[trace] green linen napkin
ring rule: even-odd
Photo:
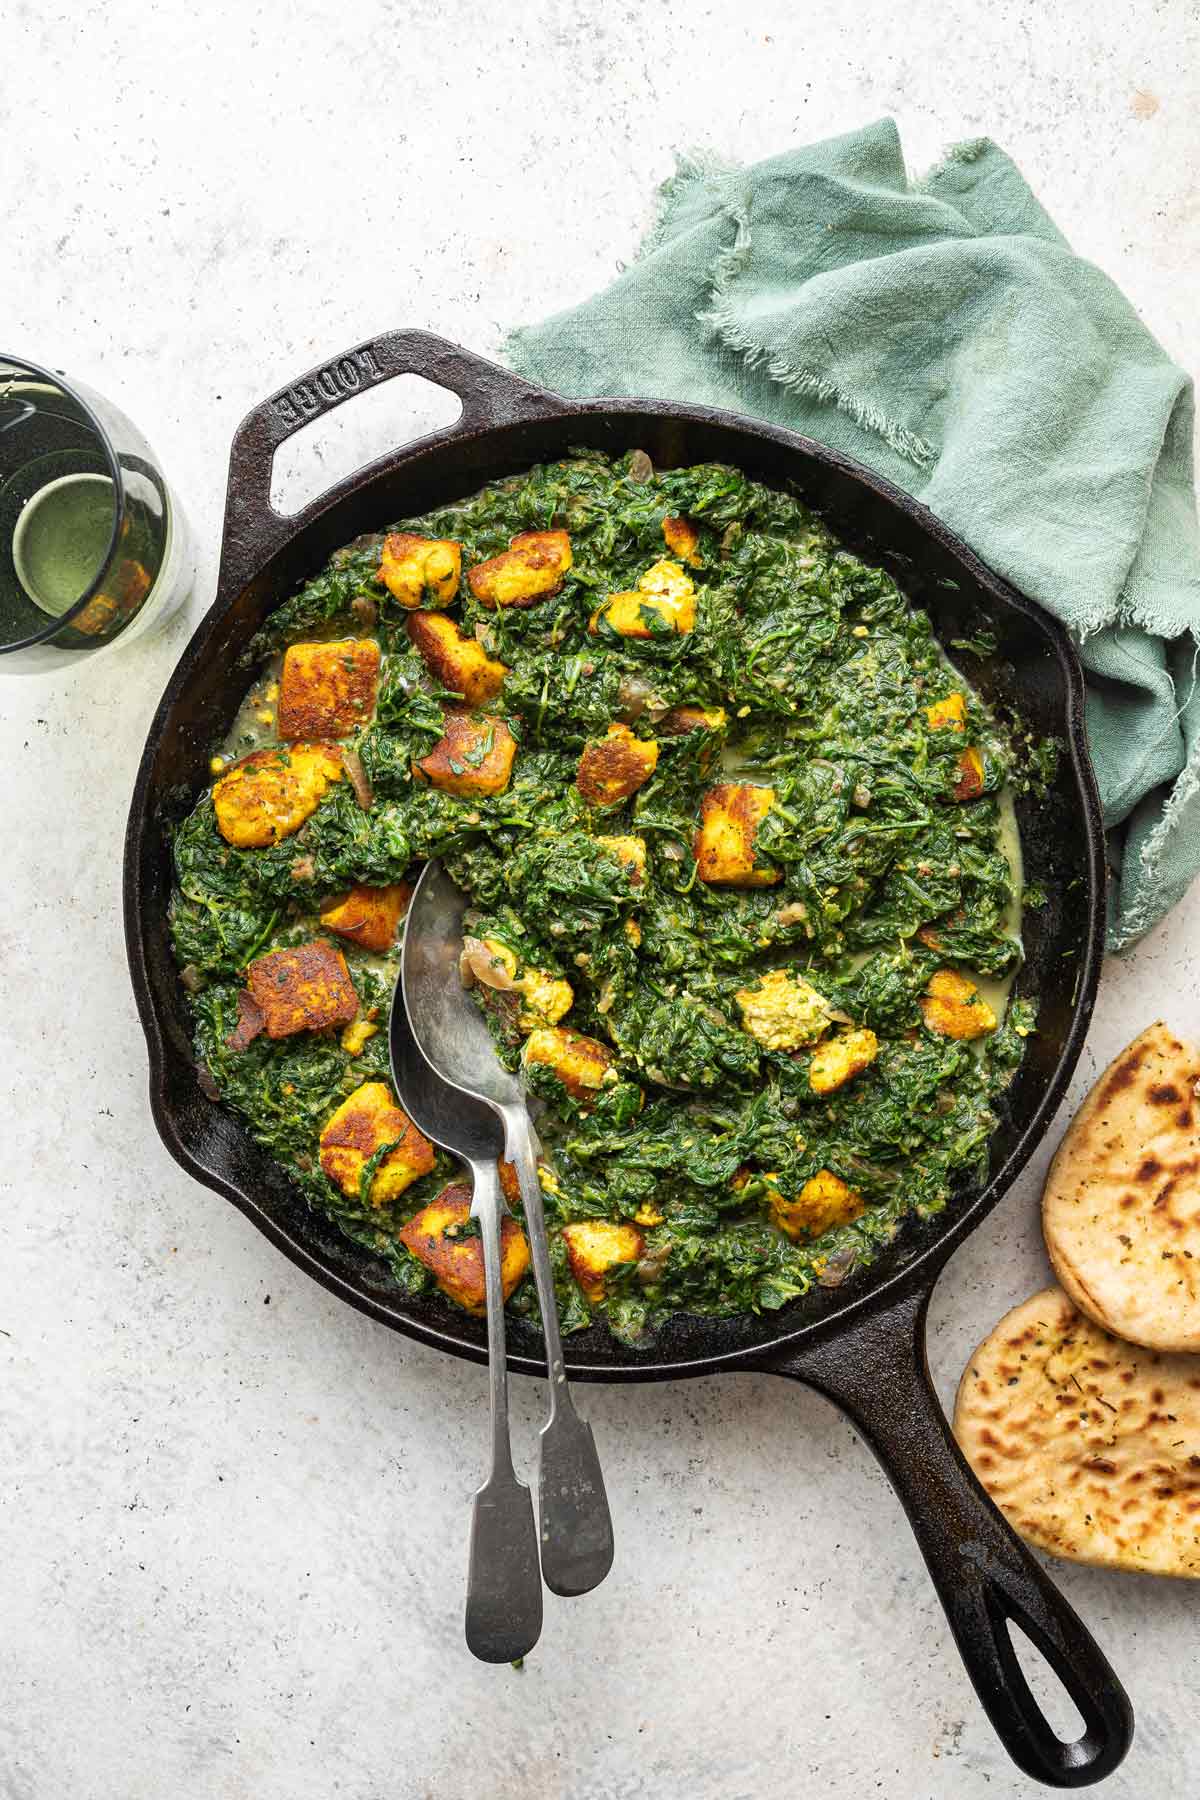
[[[658,221],[635,261],[600,295],[510,337],[506,354],[519,373],[566,394],[658,397],[725,407],[790,427],[854,456],[922,500],[998,572],[1072,628],[1088,673],[1088,726],[1111,846],[1109,947],[1119,951],[1144,933],[1180,898],[1200,866],[1200,696],[1192,667],[1200,624],[1200,546],[1192,481],[1192,388],[1106,276],[1073,254],[1012,162],[986,138],[955,147],[922,182],[907,178],[895,122],[887,121],[741,169],[684,159],[662,191]]]

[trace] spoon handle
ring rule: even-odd
[[[507,1159],[516,1167],[545,1338],[550,1391],[550,1413],[540,1436],[539,1500],[542,1572],[547,1585],[556,1594],[567,1596],[588,1593],[606,1577],[614,1557],[613,1527],[597,1450],[590,1425],[577,1415],[568,1384],[562,1352],[554,1282],[531,1122],[524,1105],[503,1106]]]
[[[535,1523],[530,1489],[518,1480],[513,1467],[509,1431],[504,1304],[501,1274],[501,1221],[503,1202],[495,1163],[473,1162],[474,1191],[471,1214],[479,1223],[484,1262],[489,1358],[491,1429],[491,1468],[487,1479],[475,1495],[472,1519],[465,1624],[467,1646],[478,1659],[493,1663],[514,1661],[532,1649],[541,1634],[543,1606]]]

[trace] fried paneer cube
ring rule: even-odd
[[[270,952],[253,960],[247,967],[247,987],[252,1000],[261,1012],[268,1037],[276,1040],[302,1031],[317,1031],[350,1024],[358,1013],[358,998],[341,951],[321,939],[297,947]]]
[[[562,1027],[539,1027],[531,1032],[523,1046],[522,1061],[526,1067],[543,1066],[551,1070],[571,1097],[584,1106],[594,1103],[601,1089],[616,1078],[612,1052],[597,1040]]]
[[[528,965],[522,970],[516,951],[498,939],[489,937],[484,939],[466,938],[459,968],[466,986],[478,982],[497,991],[519,994],[522,1002],[517,1021],[520,1031],[529,1032],[540,1026],[555,1025],[571,1008],[575,996],[567,980]]]
[[[827,1030],[831,1022],[829,1003],[822,994],[803,977],[783,969],[773,969],[763,974],[753,985],[738,990],[734,996],[741,1011],[744,1029],[769,1050],[789,1051],[815,1041]]]
[[[344,895],[327,903],[320,913],[320,922],[328,930],[364,950],[377,954],[385,954],[393,947],[399,922],[405,914],[412,891],[411,883],[400,882],[378,887],[359,884]]]
[[[925,710],[928,724],[932,729],[951,728],[960,732],[965,730],[966,712],[965,696],[959,691],[955,691],[947,696],[928,705]]]
[[[812,1055],[809,1077],[810,1085],[814,1093],[823,1094],[833,1092],[869,1066],[878,1055],[878,1040],[873,1030],[863,1028],[843,1032],[819,1045]]]
[[[384,1081],[369,1081],[359,1086],[335,1111],[320,1134],[320,1166],[329,1179],[350,1199],[359,1198],[364,1171],[371,1158],[388,1145],[393,1146],[377,1165],[367,1198],[374,1207],[392,1202],[417,1179],[431,1172],[437,1163],[434,1148],[394,1100],[390,1087]]]
[[[463,1234],[470,1216],[471,1188],[462,1182],[450,1185],[403,1226],[398,1236],[405,1248],[431,1272],[439,1289],[454,1302],[476,1316],[486,1314],[486,1287],[482,1238],[474,1233]],[[501,1220],[500,1241],[502,1294],[506,1302],[530,1266],[529,1246],[519,1223],[507,1215]]]
[[[723,730],[727,722],[727,714],[722,707],[703,707],[695,705],[681,705],[670,710],[655,726],[659,736],[679,736],[701,729],[716,733]]]
[[[983,758],[978,748],[972,745],[967,747],[959,757],[952,791],[955,802],[967,802],[977,798],[984,792],[985,778]]]
[[[489,657],[482,644],[473,637],[465,636],[452,619],[441,613],[421,610],[413,613],[407,622],[407,634],[432,675],[444,687],[461,695],[469,708],[479,708],[498,694],[509,671],[503,662]]]
[[[796,1199],[788,1200],[776,1189],[769,1191],[768,1202],[772,1221],[792,1239],[811,1239],[860,1216],[865,1209],[861,1196],[830,1170],[823,1168],[804,1183]]]
[[[926,1027],[935,1033],[958,1040],[972,1040],[993,1031],[997,1025],[997,1018],[990,1006],[982,998],[975,984],[956,970],[945,968],[937,971],[931,976],[920,1004]]]
[[[374,708],[380,661],[379,645],[372,639],[343,639],[327,642],[292,644],[284,654],[279,686],[277,725],[279,736],[287,740],[337,738],[353,735],[367,722]]]
[[[509,606],[529,606],[556,593],[573,562],[569,535],[563,530],[526,531],[512,538],[508,550],[471,568],[468,573],[468,581],[473,594],[480,604],[493,609]]]
[[[572,1275],[588,1300],[594,1304],[604,1299],[607,1274],[618,1266],[634,1263],[641,1257],[644,1241],[642,1233],[635,1225],[588,1218],[562,1227],[562,1234]]]
[[[516,742],[503,718],[487,715],[476,717],[464,709],[447,709],[444,714],[444,735],[427,755],[412,764],[415,773],[440,790],[465,797],[484,797],[500,793],[508,786],[516,750]]]
[[[647,848],[645,838],[632,834],[626,835],[598,836],[595,841],[616,858],[628,875],[631,886],[639,886],[644,882],[646,868]]]
[[[657,741],[638,739],[626,724],[610,723],[604,740],[586,744],[580,758],[576,778],[577,790],[590,807],[607,807],[617,804],[635,793],[655,770],[660,755]]]
[[[663,560],[656,563],[639,578],[635,590],[613,593],[591,617],[589,628],[593,633],[599,632],[601,620],[622,637],[647,640],[665,628],[681,635],[693,631],[696,615],[695,587],[692,579],[677,562]]]
[[[681,562],[697,567],[701,560],[699,552],[699,531],[694,522],[684,516],[667,516],[662,521],[662,533],[668,549]]]
[[[287,746],[254,752],[231,767],[213,786],[213,800],[218,828],[227,842],[240,849],[269,846],[296,832],[313,813],[331,783],[341,779],[344,770],[337,746],[318,743],[293,743]]]
[[[700,879],[709,884],[748,887],[770,886],[782,879],[781,871],[756,863],[755,842],[759,825],[770,811],[776,797],[773,787],[721,782],[703,795],[700,810],[700,824],[692,843]]]
[[[380,566],[376,576],[404,608],[415,609],[425,603],[443,608],[454,600],[458,592],[461,570],[461,546],[455,541],[431,539],[407,532],[389,534],[382,545]]]

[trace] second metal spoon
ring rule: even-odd
[[[393,1082],[401,1104],[421,1133],[470,1164],[473,1180],[472,1216],[478,1220],[483,1249],[489,1353],[492,1442],[490,1472],[474,1497],[465,1622],[466,1643],[475,1656],[492,1664],[513,1661],[530,1652],[540,1636],[544,1605],[531,1491],[514,1472],[509,1436],[504,1301],[501,1280],[501,1229],[506,1206],[499,1184],[497,1160],[503,1149],[503,1133],[490,1109],[447,1085],[428,1064],[412,1036],[399,983],[393,997],[389,1027]]]
[[[562,1352],[555,1292],[532,1129],[521,1082],[499,1062],[487,1025],[458,973],[467,898],[435,859],[426,865],[411,899],[407,916],[401,983],[409,1021],[423,1055],[445,1082],[473,1104],[485,1103],[503,1122],[506,1158],[516,1167],[545,1339],[550,1389],[550,1414],[541,1434],[539,1497],[542,1572],[549,1588],[559,1595],[582,1595],[597,1586],[610,1570],[614,1552],[612,1522],[592,1429],[574,1410]]]

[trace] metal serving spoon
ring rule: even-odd
[[[499,1184],[497,1160],[503,1149],[503,1133],[489,1107],[444,1083],[423,1057],[411,1030],[398,983],[390,1012],[389,1043],[393,1082],[404,1109],[424,1135],[470,1164],[473,1180],[472,1216],[480,1222],[486,1285],[492,1439],[490,1472],[474,1498],[465,1625],[466,1643],[476,1657],[496,1664],[515,1660],[534,1648],[542,1630],[543,1606],[535,1524],[530,1489],[516,1477],[511,1458],[500,1243],[501,1217],[507,1210]]]
[[[612,1523],[592,1429],[575,1411],[566,1376],[532,1127],[521,1082],[500,1064],[483,1016],[461,982],[459,967],[466,897],[435,860],[428,863],[418,882],[408,909],[402,964],[403,997],[414,1036],[426,1059],[466,1106],[484,1105],[503,1122],[504,1153],[517,1172],[545,1340],[550,1388],[549,1417],[540,1435],[539,1501],[542,1574],[556,1595],[580,1595],[596,1587],[610,1570],[614,1551]]]

